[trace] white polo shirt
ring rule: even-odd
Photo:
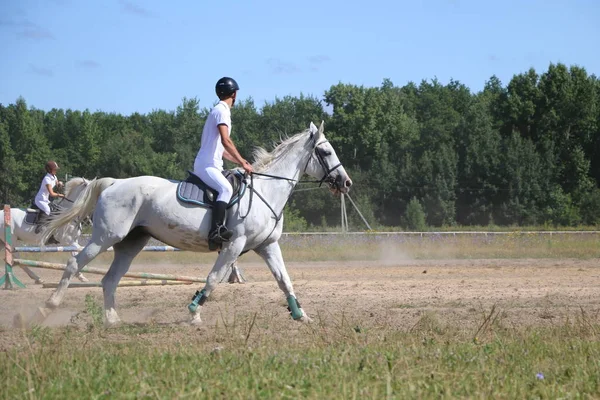
[[[48,203],[50,194],[48,190],[46,185],[50,184],[53,189],[56,185],[58,180],[56,176],[49,173],[47,173],[43,179],[39,190],[35,198],[36,202]]]
[[[194,163],[194,170],[202,169],[208,167],[215,167],[221,170],[223,169],[223,155],[224,149],[218,127],[218,125],[223,124],[227,125],[229,129],[229,135],[231,135],[231,113],[230,108],[227,103],[220,101],[210,112],[204,126],[201,141],[201,146]]]

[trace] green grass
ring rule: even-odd
[[[57,398],[61,399],[216,398],[220,399],[275,398],[345,399],[466,398],[600,398],[600,328],[597,315],[591,316],[581,311],[562,324],[546,326],[514,326],[504,322],[501,310],[489,309],[475,325],[442,322],[443,314],[423,312],[417,323],[407,329],[356,320],[348,315],[317,315],[312,325],[302,325],[274,316],[265,310],[253,315],[235,315],[232,321],[220,320],[212,326],[193,327],[155,324],[131,325],[105,330],[101,325],[101,307],[92,296],[86,296],[85,326],[54,329],[36,327],[28,331],[5,330],[1,332],[0,379],[4,383],[0,398],[15,399]],[[460,236],[422,240],[357,239],[346,235],[333,238],[309,238],[283,245],[285,260],[366,260],[398,257],[423,258],[594,258],[600,255],[599,238],[595,235],[554,235],[550,237],[515,233],[510,235],[485,239]],[[190,253],[143,253],[135,263],[186,263],[211,262],[215,256]],[[410,304],[399,303],[393,308],[402,309],[420,308]],[[245,257],[240,261],[257,260],[257,256]]]
[[[67,328],[58,330],[39,328],[18,334],[18,345],[0,354],[4,398],[116,399],[167,398],[271,399],[275,398],[346,399],[465,398],[596,398],[600,396],[600,357],[599,326],[591,322],[583,313],[562,325],[549,328],[508,328],[502,325],[501,312],[491,309],[479,324],[469,327],[450,326],[440,322],[436,314],[425,313],[411,329],[399,330],[389,326],[362,326],[343,317],[301,326],[290,321],[275,321],[264,315],[241,317],[229,324],[222,323],[201,329],[157,325],[129,326],[107,330],[99,327],[93,319],[88,329]]]

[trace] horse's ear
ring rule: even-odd
[[[313,139],[317,136],[319,135],[319,131],[316,126],[316,125],[312,123],[312,120],[310,123],[310,127],[309,125],[308,130],[310,133],[310,138]]]
[[[324,132],[324,122],[323,119],[319,127],[318,131],[321,136]]]
[[[312,121],[311,122],[309,128],[309,130],[311,134],[311,138],[315,137],[313,136],[317,134],[318,134],[319,131]]]

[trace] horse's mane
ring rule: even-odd
[[[278,144],[276,143],[273,150],[270,152],[261,147],[255,148],[253,154],[254,160],[253,167],[256,172],[263,172],[274,162],[280,159],[299,143],[301,139],[305,138],[310,132],[308,129],[291,137],[282,138]]]

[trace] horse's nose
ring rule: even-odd
[[[345,187],[349,187],[348,188],[352,186],[352,182],[351,179],[347,179],[345,182]]]

